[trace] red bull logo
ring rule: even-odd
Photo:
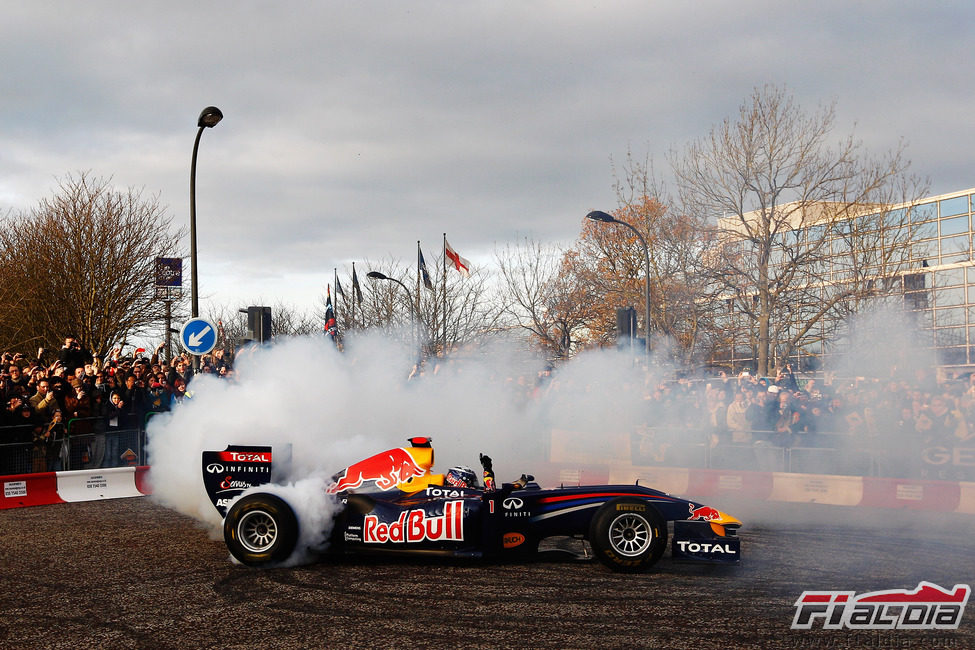
[[[412,478],[423,476],[427,470],[416,461],[405,448],[396,448],[373,456],[348,467],[340,478],[328,489],[328,493],[336,493],[344,490],[357,488],[368,482],[374,482],[377,487],[382,490],[387,490]]]
[[[721,517],[721,513],[715,508],[707,506],[702,506],[695,508],[693,503],[689,503],[689,515],[688,520],[698,520],[709,521],[718,519]]]
[[[397,520],[391,523],[380,522],[378,515],[365,515],[363,527],[363,543],[413,543],[425,541],[463,541],[463,501],[447,501],[442,515],[430,516],[422,509],[416,509],[401,513]]]

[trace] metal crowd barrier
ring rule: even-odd
[[[32,441],[34,425],[0,427],[0,476],[59,470],[90,469],[146,465],[146,426],[149,420],[161,412],[148,412],[139,427],[109,428],[104,418],[73,418],[66,423],[64,440],[55,441],[49,449],[37,449]]]

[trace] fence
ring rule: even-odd
[[[0,427],[0,440],[11,441],[0,444],[0,475],[21,474],[59,470],[88,469],[146,465],[145,442],[145,424],[158,412],[149,412],[139,427],[130,428],[113,428],[105,426],[105,418],[75,418],[66,423],[66,436],[47,445],[35,445],[32,440],[34,429],[33,425]]]

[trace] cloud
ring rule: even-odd
[[[787,83],[805,108],[837,100],[839,135],[853,126],[872,150],[883,151],[906,139],[916,172],[932,177],[935,194],[969,186],[966,143],[975,135],[966,108],[971,105],[973,68],[967,25],[975,8],[952,2],[918,12],[914,3],[785,5],[763,1],[682,5],[637,2],[443,3],[141,3],[120,13],[116,2],[65,5],[33,3],[8,8],[0,30],[1,82],[6,91],[0,103],[0,211],[23,208],[50,194],[56,178],[83,169],[159,195],[179,221],[187,215],[189,163],[197,114],[207,104],[222,107],[226,120],[202,137],[198,171],[200,268],[231,268],[229,276],[208,278],[217,302],[233,302],[241,284],[269,295],[283,289],[260,277],[321,271],[323,285],[331,268],[355,259],[407,256],[413,240],[436,241],[445,230],[466,250],[488,252],[517,232],[547,240],[570,241],[588,209],[615,207],[610,160],[629,149],[661,159],[733,112],[755,85]],[[319,298],[302,291],[295,301],[309,305]]]

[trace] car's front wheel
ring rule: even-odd
[[[596,513],[590,524],[589,541],[597,559],[612,570],[622,572],[635,572],[644,570],[656,563],[664,552],[667,542],[667,531],[666,522],[651,504],[636,498],[621,497],[603,504]]]
[[[288,558],[295,548],[298,537],[298,522],[293,510],[285,501],[274,495],[263,493],[256,493],[242,498],[235,502],[228,512],[224,522],[224,537],[228,548],[233,556],[242,563],[249,566],[266,566],[280,562]]]

